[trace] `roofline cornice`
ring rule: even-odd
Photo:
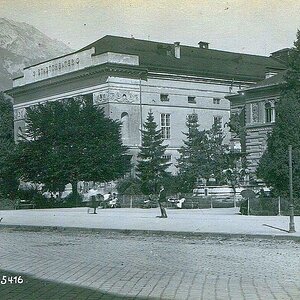
[[[81,70],[46,79],[32,83],[12,88],[12,89],[5,91],[8,95],[13,96],[12,97],[22,93],[36,90],[46,85],[54,86],[56,85],[60,85],[64,84],[70,80],[81,78],[86,76],[90,76],[94,74],[101,73],[107,73],[108,75],[111,73],[121,73],[126,74],[140,78],[147,76],[147,69],[138,66],[124,65],[118,64],[106,63],[101,65],[89,67]]]
[[[211,77],[195,75],[188,75],[180,73],[161,72],[149,71],[148,74],[149,77],[160,78],[172,79],[176,78],[186,80],[186,79],[191,80],[195,80],[204,82],[213,81],[211,82],[216,82],[224,84],[225,83],[229,85],[233,84],[238,85],[242,84],[244,85],[248,85],[256,83],[256,81],[247,81],[231,79],[227,79],[215,77]]]
[[[278,82],[280,83],[276,83],[269,85],[264,86],[260,86],[254,87],[256,86],[250,87],[243,89],[243,91],[251,93],[252,92],[254,92],[260,90],[267,90],[277,88],[279,88],[285,84],[285,82]]]
[[[152,74],[152,72],[161,73],[166,73],[186,75],[201,77],[205,77],[214,79],[214,78],[234,81],[247,82],[252,82],[250,83],[261,81],[263,78],[260,76],[252,76],[241,74],[230,74],[218,72],[197,71],[185,70],[169,67],[146,66],[143,67],[147,68]]]
[[[246,88],[238,92],[237,94],[225,96],[225,98],[231,101],[231,100],[235,100],[239,99],[243,97],[247,97],[248,96],[242,93],[251,94],[253,94],[266,91],[275,90],[280,90],[285,83],[278,83],[276,84],[265,86],[256,87]]]

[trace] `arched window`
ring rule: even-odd
[[[127,140],[129,137],[129,117],[127,112],[123,112],[121,115],[122,129],[122,138],[123,140]]]
[[[265,105],[265,123],[271,123],[275,121],[275,111],[274,104],[273,104],[269,102],[268,101]]]

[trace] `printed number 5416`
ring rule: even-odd
[[[22,284],[24,281],[22,277],[23,276],[9,276],[3,275],[0,282],[1,285],[10,284]]]

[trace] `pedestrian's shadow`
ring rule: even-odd
[[[115,299],[117,300],[122,299],[146,299],[141,297],[129,297],[111,293],[107,293],[103,291],[71,284],[67,284],[48,280],[41,279],[25,273],[17,273],[0,269],[0,299],[4,300],[13,299],[31,300],[35,299],[42,300],[55,300],[59,299],[64,300],[90,299],[94,300]]]

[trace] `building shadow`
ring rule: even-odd
[[[115,300],[124,299],[145,299],[147,298],[139,297],[125,296],[106,292],[99,290],[80,286],[72,284],[67,284],[49,280],[41,279],[25,273],[18,273],[1,269],[0,270],[0,299],[3,300],[72,300],[81,300],[85,299],[92,300],[117,299]]]

